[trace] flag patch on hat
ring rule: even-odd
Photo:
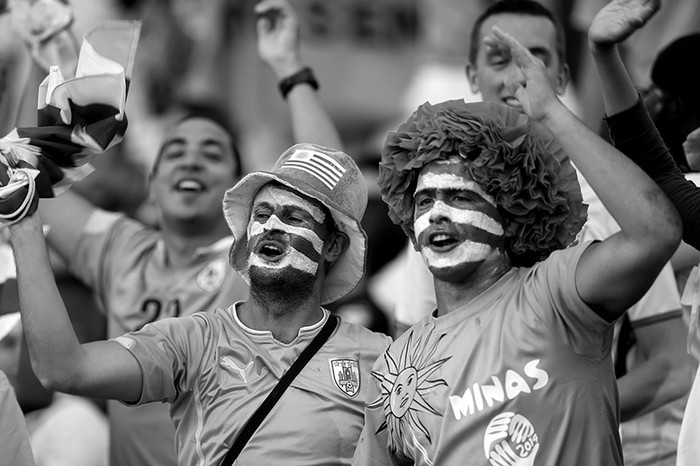
[[[319,180],[331,190],[333,190],[342,177],[346,170],[345,168],[330,156],[318,152],[310,151],[297,151],[282,165],[285,166],[302,170],[310,174]]]

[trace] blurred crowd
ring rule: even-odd
[[[459,99],[474,103],[486,99],[484,89],[474,85],[468,70],[474,20],[496,0],[289,0],[298,21],[298,45],[304,65],[313,70],[318,87],[318,104],[325,109],[345,152],[352,155],[368,183],[368,204],[361,224],[368,237],[366,273],[355,290],[325,308],[347,320],[395,338],[437,307],[429,273],[402,228],[391,221],[377,183],[380,155],[387,132],[395,130],[420,104]],[[231,134],[241,174],[271,168],[279,154],[305,134],[297,126],[309,104],[281,96],[278,87],[285,73],[261,47],[258,0],[55,0],[59,7],[46,6],[47,21],[64,22],[53,26],[79,44],[85,33],[104,20],[140,21],[140,35],[126,100],[127,130],[122,141],[91,161],[95,172],[69,189],[99,208],[163,233],[163,206],[149,189],[166,148],[187,115],[196,114],[216,121]],[[666,359],[647,371],[663,372],[676,387],[669,403],[651,409],[623,402],[621,436],[627,465],[675,465],[677,443],[698,354],[686,359],[686,338],[698,316],[691,314],[692,293],[686,290],[700,253],[684,241],[660,275],[653,292],[620,319],[615,332],[614,355],[621,396],[632,396],[643,379],[623,379],[658,354]],[[700,98],[693,58],[700,53],[700,3],[695,0],[667,1],[646,24],[618,47],[634,84],[678,167],[687,179],[700,186]],[[108,455],[115,442],[105,401],[46,390],[33,374],[19,321],[13,320],[20,305],[7,232],[0,228],[0,365],[14,387],[27,429],[36,465],[119,465]],[[11,12],[50,0],[0,0],[0,104],[11,112],[0,114],[2,136],[16,127],[36,126],[37,90],[47,73],[41,39],[16,33],[24,27]],[[589,47],[588,30],[606,0],[540,1],[561,23],[566,40],[563,52],[571,74],[559,95],[564,103],[583,123],[608,141],[603,94]],[[47,229],[54,275],[79,340],[84,343],[114,337],[142,326],[114,318],[102,272],[75,273],[71,248],[108,248],[115,238],[82,246],[68,235],[52,245],[51,225]],[[602,240],[619,230],[585,180],[580,180],[591,223],[584,228],[580,240]],[[645,450],[659,435],[672,448],[663,458]],[[87,217],[70,217],[76,210],[60,210],[62,224],[87,222]],[[86,269],[98,267],[96,262],[82,257]],[[0,465],[23,465],[0,457]],[[666,352],[668,341],[675,341],[676,350]],[[674,368],[667,359],[681,357]],[[245,299],[244,290],[230,298]],[[648,422],[635,422],[646,415]]]

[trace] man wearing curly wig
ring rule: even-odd
[[[527,115],[496,103],[467,104],[457,101],[422,106],[394,133],[389,133],[382,152],[379,185],[393,220],[402,226],[433,274],[438,310],[405,332],[375,364],[365,415],[365,426],[353,460],[356,465],[394,464],[547,465],[622,465],[617,388],[610,355],[614,320],[643,295],[680,242],[679,216],[653,182],[614,148],[589,131],[558,99],[542,62],[512,37],[494,26],[484,45],[512,57],[520,72],[505,84]],[[571,161],[584,173],[622,230],[606,239],[568,247],[585,220],[585,210]]]

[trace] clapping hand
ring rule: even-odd
[[[562,105],[557,96],[555,90],[547,77],[544,63],[534,55],[511,35],[494,26],[492,30],[493,34],[485,37],[484,41],[485,47],[499,48],[501,53],[511,56],[514,62],[521,72],[519,77],[510,77],[506,79],[505,85],[509,92],[518,100],[524,111],[532,120],[541,121],[550,115],[552,109],[558,105]]]
[[[258,38],[258,51],[260,56],[272,69],[279,79],[281,79],[298,71],[302,68],[300,56],[300,27],[296,13],[287,0],[261,0],[255,5],[256,22]]]
[[[635,31],[643,26],[656,12],[660,7],[660,0],[613,0],[598,12],[589,28],[588,37],[592,45],[599,47],[610,47],[625,40]]]

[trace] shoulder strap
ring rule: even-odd
[[[323,345],[327,341],[337,324],[338,319],[335,315],[331,314],[321,330],[301,353],[292,365],[280,379],[277,384],[263,402],[248,420],[234,441],[222,463],[221,466],[231,466],[259,426],[294,379],[313,356]]]

